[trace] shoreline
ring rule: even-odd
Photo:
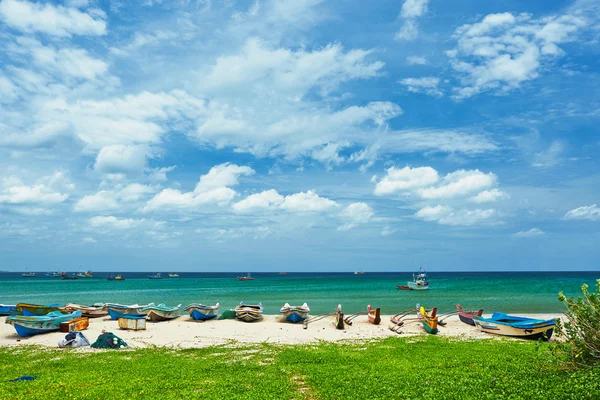
[[[103,331],[113,333],[125,341],[132,348],[142,348],[154,346],[180,348],[199,348],[222,345],[234,342],[244,343],[300,344],[312,344],[320,341],[335,342],[347,340],[368,340],[399,336],[427,335],[420,324],[416,323],[400,328],[401,334],[393,332],[389,329],[391,315],[381,315],[382,321],[379,325],[370,324],[364,315],[353,320],[351,325],[342,330],[335,329],[333,316],[309,324],[307,329],[303,329],[302,323],[296,324],[284,322],[280,315],[265,315],[262,321],[251,323],[234,320],[224,320],[194,321],[185,314],[175,320],[154,323],[147,320],[145,330],[133,331],[119,329],[117,321],[104,317],[89,320],[89,327],[82,332],[92,344]],[[54,332],[22,338],[17,335],[14,327],[5,323],[6,317],[0,317],[0,347],[13,347],[25,344],[31,344],[57,348],[58,341],[64,338],[67,333]],[[476,328],[462,322],[454,315],[444,320],[448,325],[439,328],[439,336],[473,339],[481,339],[499,337],[481,332]],[[522,316],[541,319],[562,318],[562,313],[545,313],[543,314],[522,314]],[[483,314],[486,318],[492,314]]]

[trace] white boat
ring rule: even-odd
[[[355,270],[354,275],[365,275],[365,272],[363,271],[356,271]]]
[[[427,279],[427,275],[425,271],[423,271],[421,267],[418,273],[414,274],[413,275],[413,281],[411,281],[407,282],[407,285],[410,289],[415,290],[428,290],[429,288],[429,283]]]

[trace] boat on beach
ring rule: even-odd
[[[437,308],[433,308],[430,313],[421,305],[419,308],[419,313],[421,320],[422,325],[427,333],[434,334],[438,334],[438,325]]]
[[[18,305],[10,305],[0,304],[0,316],[6,316],[18,313],[17,306]]]
[[[280,312],[283,316],[285,320],[294,323],[302,322],[308,318],[308,314],[310,310],[306,302],[301,306],[291,306],[286,302],[280,310]]]
[[[162,278],[161,273],[156,273],[152,274],[149,274],[148,277],[150,279],[163,279],[163,276]]]
[[[81,311],[77,311],[70,314],[63,314],[58,311],[54,311],[44,315],[34,316],[14,315],[6,318],[6,323],[12,325],[15,329],[18,335],[22,337],[26,337],[38,334],[46,333],[59,330],[61,322],[66,322],[81,317]]]
[[[473,320],[476,326],[483,332],[507,336],[531,339],[541,339],[547,342],[552,336],[555,325],[555,320],[551,319],[545,320],[509,315],[500,312],[496,312],[489,318],[485,318],[481,316],[473,316]]]
[[[219,309],[219,303],[213,306],[209,306],[197,303],[193,303],[185,307],[184,311],[188,312],[191,318],[195,320],[199,320],[202,321],[212,319],[217,317]]]
[[[144,308],[154,305],[154,303],[150,303],[146,305],[140,305],[136,304],[130,305],[125,305],[114,303],[107,303],[103,305],[103,309],[107,311],[110,316],[112,320],[117,320],[126,316],[134,318],[144,318],[148,315]]]
[[[237,280],[240,281],[247,281],[254,280],[254,279],[251,275],[251,273],[247,273],[246,276],[237,276]]]
[[[456,307],[457,307],[459,319],[464,323],[468,324],[469,325],[475,326],[475,322],[474,322],[472,317],[477,316],[481,317],[483,313],[483,309],[480,309],[476,311],[474,310],[464,310],[460,304],[457,304]]]
[[[259,321],[263,319],[263,308],[262,303],[259,302],[257,305],[253,305],[247,304],[242,301],[235,309],[236,317],[238,319],[245,322],[254,322]]]
[[[97,303],[93,305],[89,306],[82,305],[71,303],[65,305],[64,310],[67,312],[81,311],[83,317],[91,318],[95,318],[102,317],[108,315],[108,311],[104,309],[104,303]]]
[[[345,326],[344,315],[342,311],[342,307],[339,303],[335,310],[335,325],[336,329],[342,330]]]
[[[17,303],[17,312],[21,313],[25,316],[38,316],[45,315],[51,312],[60,311],[64,307],[58,304],[41,305],[22,303]]]
[[[375,308],[375,309],[370,305],[367,306],[367,311],[368,321],[373,324],[375,325],[379,325],[381,321],[380,312],[380,308]]]
[[[164,304],[160,304],[158,305],[154,305],[148,306],[143,308],[142,311],[147,312],[147,318],[152,321],[155,322],[165,321],[172,320],[179,317],[181,314],[181,304],[174,307],[169,307]]]

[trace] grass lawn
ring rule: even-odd
[[[467,341],[429,336],[405,338],[396,338],[353,344],[338,344],[324,343],[308,346],[299,345],[283,347],[270,345],[232,346],[177,350],[160,348],[133,350],[108,350],[93,352],[26,347],[0,349],[0,398],[5,399],[177,399],[205,398],[210,399],[494,399],[600,399],[600,372],[595,370],[573,371],[564,368],[550,357],[548,344],[539,345],[533,342],[505,340],[487,340]],[[22,375],[34,375],[37,379],[27,382],[6,382]]]

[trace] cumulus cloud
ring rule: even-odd
[[[258,193],[253,194],[238,202],[232,205],[233,210],[240,213],[257,211],[272,210],[280,210],[295,213],[320,212],[339,206],[335,201],[320,196],[312,190],[305,192],[301,192],[283,196],[273,189]]]
[[[565,53],[557,45],[574,40],[579,30],[586,24],[581,17],[572,15],[552,16],[536,19],[528,14],[514,15],[510,13],[486,15],[481,22],[461,26],[455,32],[454,37],[457,41],[457,48],[447,52],[453,69],[458,73],[462,84],[454,90],[453,99],[460,100],[488,91],[504,93],[520,87],[522,83],[537,78],[542,68]]]
[[[403,20],[403,24],[395,36],[396,40],[414,40],[418,34],[418,25],[416,20],[427,12],[427,8],[429,0],[405,0],[402,6],[400,17]]]
[[[567,212],[563,218],[567,220],[585,220],[596,221],[600,220],[600,208],[598,208],[596,204],[593,204],[589,206],[584,206],[573,209]]]
[[[469,198],[469,201],[475,203],[484,203],[495,202],[499,200],[508,198],[510,197],[507,193],[503,192],[496,188],[490,190],[486,190],[479,193],[475,196]]]
[[[64,174],[59,172],[49,176],[38,179],[34,184],[30,185],[25,184],[18,178],[13,176],[5,177],[0,183],[0,204],[21,205],[50,205],[62,203],[69,197],[69,193],[60,193],[58,187],[66,189],[73,189],[73,185],[65,178]]]
[[[413,65],[427,65],[428,63],[427,59],[425,57],[417,56],[408,56],[406,59],[408,64]]]
[[[439,181],[439,176],[436,170],[430,167],[420,167],[414,168],[407,166],[401,169],[394,167],[387,168],[387,175],[378,182],[377,182],[374,193],[379,196],[392,194],[403,191],[409,191],[419,188],[431,186]]]
[[[460,209],[456,210],[450,207],[441,205],[435,206],[428,206],[421,209],[415,213],[415,217],[427,221],[433,221],[445,225],[462,226],[485,225],[491,225],[501,223],[498,219],[499,215],[498,211],[494,209],[477,209],[473,210],[465,209]]]
[[[38,32],[59,37],[70,37],[73,35],[86,35],[97,36],[106,34],[106,16],[101,10],[95,9],[84,12],[75,8],[58,5],[35,3],[26,1],[12,0],[4,0],[0,2],[0,18],[4,23],[13,28],[27,33]]]
[[[146,167],[146,161],[149,156],[152,157],[151,150],[147,145],[128,145],[116,144],[103,147],[98,154],[94,166],[94,170],[103,173],[111,174],[124,173],[141,173]]]
[[[486,174],[477,170],[459,170],[448,174],[440,181],[440,185],[433,187],[418,189],[417,192],[423,199],[435,199],[450,198],[467,195],[474,192],[494,186],[497,182],[497,178],[495,174],[491,173]]]
[[[373,209],[367,204],[363,202],[357,202],[349,205],[343,210],[340,212],[339,217],[345,223],[337,228],[338,231],[346,231],[352,229],[357,226],[363,224],[368,223],[374,215]]]
[[[537,237],[545,235],[545,232],[538,228],[534,227],[526,231],[520,231],[514,234],[514,236],[518,238],[522,238]]]
[[[437,77],[425,77],[421,78],[406,78],[397,82],[407,87],[407,90],[414,93],[424,93],[428,95],[437,97],[441,97],[443,94],[438,88],[439,83],[440,79]]]
[[[114,190],[102,190],[92,195],[86,195],[75,204],[74,209],[75,212],[94,212],[119,210],[125,208],[133,203],[137,202],[149,194],[156,192],[154,187],[137,183],[133,183],[122,187],[119,187]]]
[[[201,176],[193,192],[182,192],[176,189],[165,189],[159,193],[146,204],[141,210],[144,212],[159,210],[180,210],[184,209],[202,211],[202,206],[212,205],[223,206],[230,203],[237,195],[236,191],[230,188],[230,186],[237,186],[240,176],[246,176],[253,175],[255,172],[252,168],[229,163],[213,166],[207,174]]]

